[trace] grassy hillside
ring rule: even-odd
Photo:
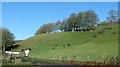
[[[93,31],[83,32],[64,32],[56,33],[42,34],[35,36],[29,38],[24,41],[20,42],[20,47],[14,51],[21,51],[21,49],[24,48],[30,48],[33,50],[30,52],[30,56],[34,58],[49,59],[53,59],[60,60],[60,57],[62,57],[65,59],[63,60],[73,59],[82,61],[95,60],[101,61],[106,59],[108,57],[116,57],[118,54],[118,24],[110,24],[107,26],[100,26],[95,28],[97,29]],[[21,56],[23,56],[23,53],[21,52]],[[101,33],[97,33],[101,31],[103,32]],[[68,46],[69,43],[72,46]],[[54,46],[54,45],[59,45],[55,47]],[[111,28],[113,29],[108,29]],[[54,47],[54,51],[53,49]]]

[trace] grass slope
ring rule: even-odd
[[[67,60],[68,59],[73,59],[82,61],[95,60],[101,61],[106,59],[108,57],[114,57],[118,56],[118,27],[117,29],[118,25],[116,24],[111,24],[107,26],[100,26],[95,28],[97,29],[93,31],[83,32],[66,32],[56,33],[42,34],[35,36],[29,38],[24,41],[20,42],[20,47],[14,51],[19,51],[23,48],[32,48],[32,51],[30,52],[30,56],[34,58],[51,59],[53,59],[60,60],[60,56]],[[98,34],[98,30],[99,31],[104,28],[110,28],[108,27],[112,27],[112,29],[105,29],[103,34]],[[54,45],[59,45],[59,47],[55,47],[55,50],[53,50]],[[71,44],[71,46],[67,46],[67,44]],[[93,35],[98,35],[95,37],[93,37]],[[23,54],[21,51],[21,56],[23,56]],[[117,34],[112,34],[115,32]],[[76,58],[73,57],[77,56],[76,57]],[[62,46],[64,45],[65,47]]]

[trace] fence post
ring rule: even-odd
[[[88,57],[88,62],[90,59],[89,58],[89,54]]]
[[[60,57],[60,62],[61,60],[61,55]]]
[[[103,56],[103,62],[104,60],[104,54]]]
[[[55,61],[55,56],[53,58]]]
[[[69,57],[68,55],[67,61],[69,61]]]

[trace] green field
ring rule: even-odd
[[[107,60],[106,58],[110,57],[108,58],[114,57],[114,58],[118,56],[118,24],[110,24],[107,26],[100,26],[96,27],[96,30],[84,32],[62,32],[56,33],[42,34],[35,36],[29,38],[19,43],[20,44],[19,48],[18,48],[13,51],[21,51],[21,49],[26,48],[30,48],[33,50],[30,53],[30,57],[35,58],[43,59],[56,60],[61,60],[60,56],[61,58],[62,56],[64,60],[68,60],[73,59],[71,60],[88,61],[92,60],[95,61],[100,61]],[[102,30],[104,31],[103,34],[99,34],[98,32],[100,31]],[[54,48],[54,44],[55,45],[59,45],[56,47]],[[20,55],[23,56],[23,55],[22,51]],[[105,29],[107,28],[113,28],[111,29]],[[68,46],[69,43],[72,46]],[[54,49],[53,51],[53,47]],[[93,37],[94,36],[96,37]],[[64,46],[66,47],[63,47]]]

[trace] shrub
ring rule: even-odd
[[[102,34],[104,34],[105,31],[103,30],[101,30],[97,33]]]
[[[21,57],[22,61],[23,62],[27,62],[31,61],[31,58],[29,57],[24,56],[26,57]]]
[[[112,27],[105,27],[107,28],[102,28],[105,29],[112,29]]]

